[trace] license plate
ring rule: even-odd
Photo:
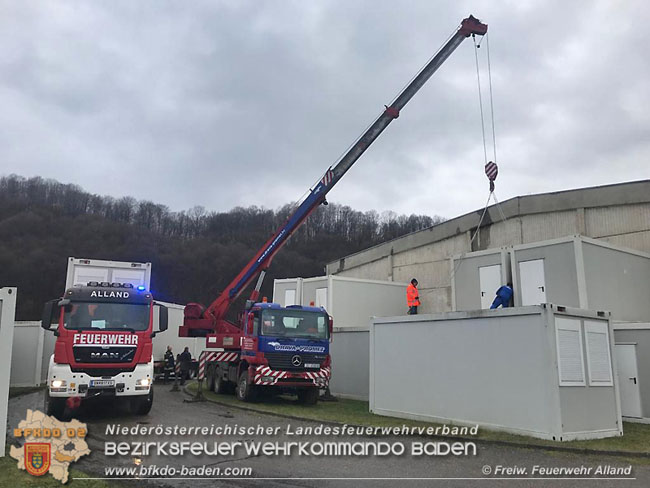
[[[115,385],[115,381],[111,379],[112,380],[104,379],[100,379],[98,380],[91,380],[90,382],[90,386],[93,387],[114,387]]]
[[[320,368],[320,364],[316,363],[306,363],[304,364],[305,368]]]

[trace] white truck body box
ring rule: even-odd
[[[71,288],[75,286],[85,286],[89,281],[106,282],[131,283],[134,287],[141,286],[145,286],[148,291],[150,289],[151,271],[151,263],[127,262],[77,258],[69,257],[66,278],[65,289]]]

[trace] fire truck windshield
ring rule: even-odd
[[[140,304],[80,302],[74,302],[65,306],[64,319],[64,328],[74,330],[90,329],[97,330],[125,330],[140,331],[147,330],[149,323],[149,307],[145,304]]]
[[[328,316],[323,313],[313,312],[296,309],[266,309],[262,311],[261,322],[261,331],[260,335],[269,336],[298,338],[315,339],[328,339]]]

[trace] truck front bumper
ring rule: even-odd
[[[267,366],[261,365],[259,366],[252,366],[253,372],[252,377],[252,384],[263,386],[279,386],[296,387],[315,386],[321,388],[327,388],[331,374],[330,367],[324,367],[316,371],[296,371],[274,370]]]
[[[68,364],[56,364],[51,360],[48,372],[48,389],[50,397],[74,397],[89,398],[101,395],[121,397],[148,395],[151,389],[153,380],[153,363],[138,364],[133,371],[125,372],[110,376],[91,376],[83,372],[73,372]]]

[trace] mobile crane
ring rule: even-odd
[[[202,379],[206,376],[208,389],[221,393],[234,386],[238,399],[252,402],[260,387],[273,387],[296,391],[300,400],[309,404],[317,403],[319,389],[328,386],[331,372],[329,346],[333,323],[331,318],[323,308],[296,306],[281,307],[277,304],[258,302],[260,289],[266,272],[274,256],[311,213],[321,204],[327,204],[326,195],[394,119],[398,118],[401,110],[415,94],[461,43],[470,36],[487,34],[487,26],[471,15],[462,21],[459,27],[439,51],[350,148],[334,166],[330,167],[286,221],[216,299],[207,308],[197,303],[189,303],[185,308],[183,326],[179,328],[179,335],[187,337],[205,337],[207,350],[202,353],[199,362],[199,391],[197,396],[201,396]],[[236,325],[226,319],[226,313],[233,302],[256,277],[257,282]]]

